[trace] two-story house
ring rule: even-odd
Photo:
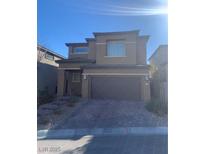
[[[125,31],[123,32],[103,32],[93,33],[94,38],[86,38],[86,43],[66,43],[66,45],[69,49],[69,58],[64,60],[58,60],[59,65],[58,78],[58,96],[72,95],[76,95],[81,96],[85,98],[102,99],[130,100],[141,100],[146,101],[150,99],[149,67],[146,62],[146,46],[149,36],[140,36],[138,31]]]
[[[37,49],[37,86],[38,92],[41,91],[45,90],[47,89],[49,94],[52,95],[56,95],[57,91],[57,69],[59,65],[59,64],[54,61],[59,60],[66,58],[49,49],[38,44]]]

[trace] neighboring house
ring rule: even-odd
[[[38,92],[41,91],[45,90],[47,89],[49,94],[51,95],[55,95],[57,92],[57,69],[59,65],[59,64],[54,61],[56,60],[60,60],[64,59],[64,57],[44,47],[40,45],[38,45],[37,48],[37,86]]]
[[[151,96],[154,98],[158,98],[165,102],[169,101],[168,100],[168,45],[160,45],[149,59],[150,64],[151,68],[150,70],[151,74]]]
[[[111,32],[93,33],[95,38],[87,38],[85,43],[66,43],[66,45],[69,49],[69,58],[64,60],[58,60],[59,65],[58,80],[58,96],[74,95],[78,96],[82,96],[84,98],[105,99],[128,100],[141,100],[146,101],[150,99],[149,71],[149,68],[146,62],[146,47],[149,36],[140,36],[138,31],[126,31],[124,32]]]

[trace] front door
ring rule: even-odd
[[[64,95],[69,96],[81,96],[81,88],[82,80],[81,75],[82,71],[80,70],[68,70],[70,71],[66,71],[65,74],[65,82]]]

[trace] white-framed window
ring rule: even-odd
[[[108,41],[107,44],[107,56],[110,57],[125,57],[126,55],[125,43],[121,40],[117,40],[115,41]]]
[[[88,52],[88,47],[74,47],[73,52],[75,54],[87,54]]]
[[[54,60],[54,56],[50,54],[46,53],[45,56],[46,59],[50,60]]]
[[[80,82],[81,77],[81,73],[79,72],[73,72],[72,75],[72,82]]]

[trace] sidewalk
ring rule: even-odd
[[[73,137],[86,136],[86,135],[99,136],[104,136],[123,135],[139,135],[137,136],[144,135],[167,135],[168,131],[168,128],[166,127],[122,127],[120,128],[102,128],[84,129],[70,129],[52,130],[40,130],[37,132],[38,140],[43,139],[65,139]]]

